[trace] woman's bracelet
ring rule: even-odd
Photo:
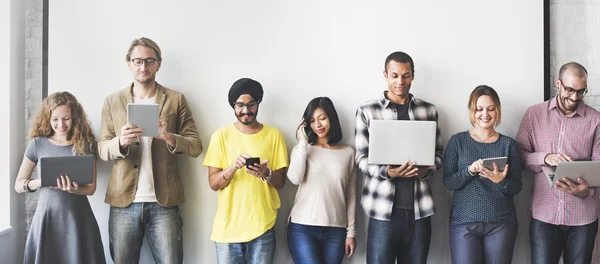
[[[35,190],[32,191],[29,187],[29,181],[30,183],[31,179],[26,179],[23,184],[23,188],[26,192],[30,192],[31,193],[37,191]]]

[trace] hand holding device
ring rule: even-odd
[[[119,142],[120,146],[124,148],[131,144],[132,143],[140,136],[142,136],[143,131],[141,130],[143,129],[132,124],[125,124],[121,129],[121,134],[119,138]]]
[[[260,164],[260,158],[258,157],[249,157],[251,158],[246,158],[246,162],[245,163],[246,167],[249,167],[254,165],[255,164]]]
[[[302,122],[298,128],[297,130],[296,137],[298,141],[308,141],[308,135],[306,129],[306,123],[304,122]]]
[[[493,164],[492,162],[493,170],[489,170],[489,169],[484,167],[480,173],[479,172],[480,177],[486,178],[497,184],[499,183],[506,178],[508,170],[508,164],[505,164],[505,165],[502,171],[501,172],[498,166],[495,162]]]
[[[564,176],[562,180],[557,180],[555,184],[555,188],[559,189],[582,199],[588,198],[590,194],[589,186],[585,180],[581,178],[577,178],[577,183],[572,181],[568,178]]]
[[[494,169],[493,163],[494,164],[495,163],[500,171],[503,171],[505,166],[507,162],[507,157],[496,157],[494,158],[487,158],[482,160],[482,165],[489,170],[493,171]]]
[[[414,177],[418,175],[419,170],[416,166],[416,162],[407,161],[402,164],[402,165],[398,166],[394,165],[387,165],[387,175],[392,178],[401,178],[401,177],[405,178]]]

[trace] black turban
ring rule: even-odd
[[[242,78],[233,83],[233,84],[229,91],[228,96],[229,104],[233,109],[235,102],[241,95],[245,94],[249,94],[255,101],[261,103],[263,96],[263,90],[262,85],[258,82],[252,79],[248,78]]]

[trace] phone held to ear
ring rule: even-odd
[[[312,132],[312,129],[310,127],[306,126],[305,125],[302,131],[303,131],[303,134],[306,140],[310,139],[309,138],[309,136]]]
[[[246,164],[245,162],[246,167],[250,166],[251,165],[258,164],[260,163],[260,159],[261,158],[257,157],[246,158]]]

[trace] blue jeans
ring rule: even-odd
[[[396,263],[426,264],[429,250],[431,235],[431,221],[430,217],[417,220],[414,219],[414,212],[411,208],[409,210],[394,208],[391,221],[385,221],[369,218],[367,245],[367,264],[392,264]]]
[[[271,228],[260,236],[248,242],[238,243],[223,243],[215,242],[217,257],[217,263],[222,264],[271,264],[273,261],[276,245],[275,234],[273,228]]]
[[[290,222],[287,229],[289,250],[295,264],[311,264],[315,263],[336,264],[342,263],[345,252],[346,229],[339,227],[313,226],[294,223]]]
[[[531,263],[536,264],[551,264],[558,263],[564,249],[563,264],[586,264],[591,263],[596,234],[598,231],[598,220],[583,226],[567,226],[550,224],[534,219],[530,223],[530,241],[532,253],[531,256]]]
[[[163,207],[155,203],[133,203],[129,206],[125,208],[113,207],[111,205],[109,219],[109,230],[110,250],[111,256],[115,264],[128,263],[138,263],[144,235],[146,235],[155,263],[163,263],[167,264],[183,262],[183,245],[182,228],[183,222],[179,212],[178,206],[167,207]]]
[[[510,264],[512,261],[514,245],[516,240],[517,230],[517,222],[513,223],[450,223],[450,240],[452,263],[459,264],[478,264],[482,263],[495,264]]]

